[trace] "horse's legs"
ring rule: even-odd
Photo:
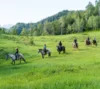
[[[44,55],[42,53],[42,58],[44,58]]]
[[[12,63],[13,64],[15,65],[15,60],[13,60]]]
[[[48,56],[51,56],[51,53],[49,51]]]
[[[50,51],[49,56],[51,56],[51,52]]]
[[[21,57],[20,59],[20,65],[21,63]]]
[[[26,60],[23,58],[22,58],[25,63],[26,63]]]
[[[11,63],[12,65],[13,63],[13,59]]]
[[[61,52],[62,51],[58,51],[60,55]]]
[[[15,64],[15,60],[12,60],[11,64]]]

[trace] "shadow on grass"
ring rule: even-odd
[[[79,49],[79,51],[87,51],[89,49]]]

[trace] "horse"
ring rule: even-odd
[[[78,43],[73,42],[73,48],[78,48]]]
[[[48,57],[52,56],[51,55],[50,49],[49,51],[47,48],[46,52],[42,49],[38,49],[38,53],[41,53],[43,59],[44,57],[44,56],[48,54]]]
[[[92,44],[93,42],[93,45],[97,46],[97,41],[95,40],[93,40]]]
[[[86,40],[86,45],[91,45],[91,41],[90,40]]]
[[[15,64],[15,61],[18,60],[20,60],[20,64],[22,59],[26,64],[26,61],[23,55],[24,54],[19,53],[16,60],[16,57],[14,54],[7,54],[7,60],[8,58],[12,59],[12,64]]]
[[[59,47],[61,46],[57,46],[57,50],[59,53],[59,54],[63,51],[64,54],[66,50],[65,47],[66,46]]]

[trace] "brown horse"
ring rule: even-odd
[[[86,45],[91,45],[91,41],[87,39],[86,41]]]

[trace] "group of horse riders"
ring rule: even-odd
[[[97,43],[96,38],[94,38],[92,43],[91,42],[89,36],[86,41],[86,45],[91,45],[93,42],[93,44],[97,46]]]
[[[94,43],[92,44],[97,46],[97,42],[95,37],[91,43],[89,36],[86,40],[86,45],[92,45],[90,44]],[[74,40],[74,48],[78,48],[78,43],[76,37]]]
[[[76,37],[73,42],[73,46],[74,48],[78,48],[78,43]],[[61,40],[58,44],[58,49],[61,50],[62,50],[63,47],[62,44]],[[19,49],[17,47],[16,50],[15,54],[16,60],[18,59]],[[86,45],[91,45],[91,42],[89,36],[86,40]],[[47,52],[47,47],[45,43],[44,45],[43,50],[46,55]],[[97,46],[97,42],[95,37],[93,40],[93,44]]]

